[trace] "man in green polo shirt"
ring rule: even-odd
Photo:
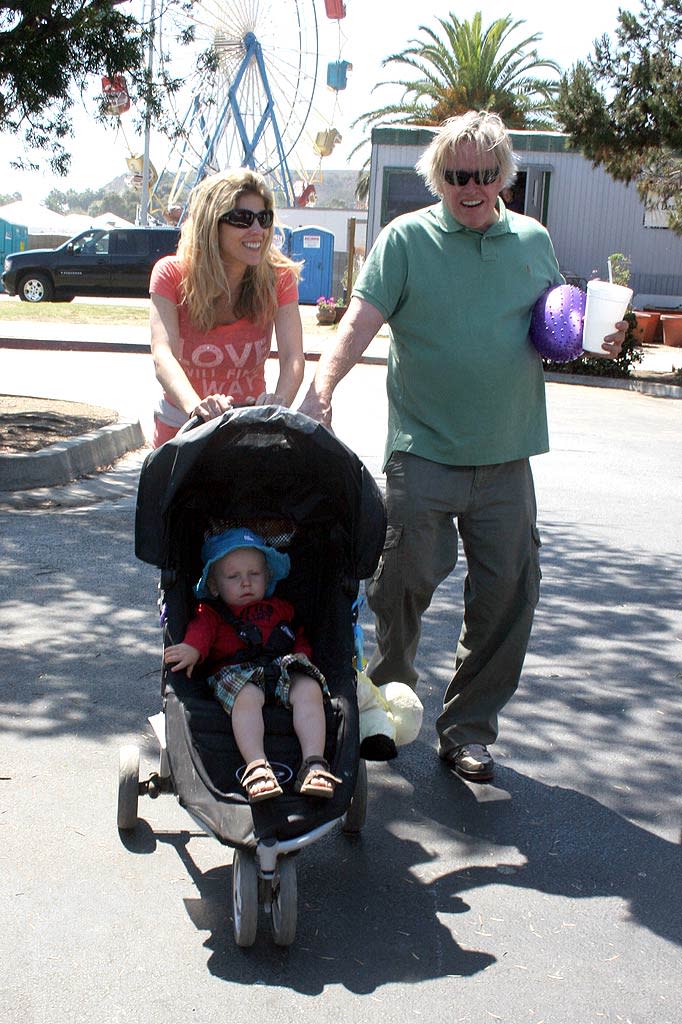
[[[423,615],[436,589],[456,565],[459,530],[467,562],[463,621],[453,673],[437,723],[438,754],[463,777],[476,782],[491,779],[494,766],[488,747],[497,737],[499,712],[517,689],[539,593],[539,540],[530,456],[549,450],[542,363],[528,339],[531,312],[544,290],[563,281],[548,233],[536,220],[507,210],[498,193],[514,180],[515,161],[508,133],[497,114],[473,112],[445,121],[416,167],[440,203],[393,220],[379,236],[360,274],[334,348],[324,353],[301,411],[330,425],[332,391],[355,363],[385,321],[391,329],[387,381],[389,415],[385,459],[388,527],[383,557],[366,593],[376,621],[376,649],[366,671],[377,686],[394,680],[416,686],[415,660]],[[619,323],[604,342],[604,356],[616,357],[628,324]]]

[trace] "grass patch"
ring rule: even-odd
[[[149,310],[147,306],[115,305],[80,303],[46,303],[30,304],[13,298],[0,302],[0,321],[47,322],[57,323],[131,325],[146,326],[149,322]]]

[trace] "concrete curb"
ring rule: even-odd
[[[122,352],[132,354],[151,354],[150,343],[106,341],[95,342],[64,339],[40,339],[18,338],[0,338],[0,348],[20,350],[27,350],[101,352]]]
[[[640,394],[667,398],[682,399],[682,387],[631,378],[625,379],[545,372],[545,381],[555,383],[625,390]]]
[[[7,454],[0,457],[0,493],[47,487],[62,486],[114,463],[119,457],[146,444],[141,425],[139,421],[121,421],[32,453]]]

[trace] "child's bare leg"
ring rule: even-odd
[[[264,725],[263,716],[264,694],[254,683],[247,683],[240,691],[236,697],[231,716],[232,728],[235,739],[241,753],[247,763],[265,757],[264,748]]]
[[[293,709],[293,725],[301,747],[303,764],[297,782],[297,790],[306,795],[329,798],[333,795],[336,783],[342,781],[329,773],[329,766],[324,758],[326,728],[322,690],[317,681],[306,675],[297,673],[291,675],[289,699]]]
[[[235,700],[231,715],[232,728],[236,743],[248,767],[253,761],[266,760],[264,748],[264,725],[263,716],[264,694],[255,684],[247,683],[240,691]],[[281,792],[280,788],[274,776],[270,779],[265,778],[252,782],[248,787],[249,799],[257,798],[263,794],[273,792]]]
[[[315,756],[323,757],[324,753],[326,730],[322,691],[317,681],[301,673],[292,673],[289,694],[289,698],[293,711],[293,726],[301,747],[303,760]]]

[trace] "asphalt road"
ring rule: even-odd
[[[427,1019],[431,1024],[679,1024],[681,850],[680,845],[682,488],[679,402],[606,389],[548,385],[553,452],[534,460],[543,541],[543,593],[521,688],[502,718],[495,786],[467,786],[437,761],[433,725],[453,657],[461,604],[461,566],[440,590],[425,618],[419,661],[426,718],[420,738],[388,766],[370,766],[369,823],[357,841],[334,831],[299,857],[299,924],[296,942],[288,951],[275,947],[265,929],[251,951],[234,947],[230,918],[231,852],[201,834],[172,797],[141,800],[137,835],[123,841],[116,828],[117,757],[121,743],[141,744],[145,770],[156,767],[156,749],[145,717],[159,710],[160,637],[155,615],[155,571],[135,561],[132,546],[135,489],[141,454],[126,456],[115,469],[50,511],[0,512],[0,621],[2,632],[0,787],[2,927],[0,931],[0,1005],[11,1024],[169,1024],[232,1022],[395,1024]],[[31,380],[33,394],[60,381],[61,397],[140,406],[149,400],[150,369],[144,356],[4,352],[3,381]],[[379,474],[385,410],[381,367],[357,367],[338,391],[336,430]]]

